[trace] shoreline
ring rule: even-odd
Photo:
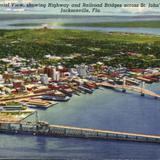
[[[54,26],[54,25],[52,26],[47,26],[48,30],[56,30],[75,31],[86,32],[109,33],[125,34],[132,35],[132,34],[139,35],[144,35],[149,36],[160,37],[160,28],[138,27],[99,27],[93,26],[95,27],[87,26],[65,26],[61,25],[57,26],[58,25]],[[21,24],[20,26],[16,24],[11,24],[6,27],[0,27],[0,31],[11,31],[28,30],[32,31],[36,30],[40,30],[44,28],[43,24],[41,25],[35,23],[34,26],[33,26],[29,24]]]

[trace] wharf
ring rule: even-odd
[[[149,79],[142,77],[136,77],[136,79],[143,81],[147,83],[151,83],[153,82]]]
[[[57,104],[57,102],[51,101],[47,101],[43,100],[36,98],[38,99],[26,99],[20,100],[20,103],[25,104],[28,106],[33,106],[31,105],[37,106],[34,108],[40,108],[38,107],[46,109],[53,106]]]
[[[12,114],[16,113],[20,114],[33,113],[35,111],[31,110],[27,109],[28,110],[19,110],[5,111],[1,111],[0,113],[14,113]]]
[[[7,102],[9,102],[15,100],[20,100],[28,98],[36,97],[48,94],[54,94],[54,91],[47,91],[49,92],[45,92],[34,94],[29,94],[23,95],[12,97],[0,97],[0,101]]]
[[[1,111],[0,114],[0,122],[3,123],[9,122],[12,123],[19,123],[30,116],[36,113],[35,112],[34,110],[27,110],[23,111],[19,110],[20,111]]]

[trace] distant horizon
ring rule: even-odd
[[[26,16],[30,15],[37,16],[49,16],[47,17],[52,16],[59,16],[66,17],[64,16],[69,17],[78,17],[76,16],[81,17],[160,17],[160,14],[121,14],[105,15],[73,15],[65,14],[67,15],[63,14],[51,14],[37,13],[39,14],[35,13],[37,14],[33,13],[1,13],[0,11],[0,17],[1,15],[12,16]]]
[[[108,18],[118,19],[118,17],[121,19],[123,19],[123,17],[127,17],[125,18],[129,19],[129,16],[132,20],[136,21],[143,20],[141,21],[148,20],[148,18],[151,22],[151,20],[155,21],[153,20],[159,21],[160,17],[160,15],[60,15],[56,14],[58,15],[48,14],[31,14],[33,13],[27,14],[12,14],[0,13],[0,19],[1,21],[16,20],[25,20],[29,19],[33,20],[40,19],[56,19],[54,18],[58,19],[62,19],[60,18],[65,19],[63,18],[70,19],[74,19],[78,18],[83,19],[83,18],[87,19],[87,17],[90,17],[90,21],[91,20],[95,18],[100,20],[101,21],[100,19],[103,18],[103,22],[105,21],[105,17],[106,17],[106,21],[108,21],[107,17]],[[85,22],[87,22],[86,20]]]

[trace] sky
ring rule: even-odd
[[[61,7],[44,7],[45,5],[47,6],[49,2],[55,5],[58,3],[59,4],[77,4],[82,3],[80,4],[86,3],[99,4],[103,3],[103,7],[101,9],[100,7],[100,12],[92,12],[92,9],[90,9],[90,13],[76,13],[77,14],[80,15],[86,14],[95,15],[120,15],[118,14],[125,15],[139,15],[146,14],[151,15],[149,14],[156,15],[160,15],[160,1],[158,0],[0,0],[0,14],[25,14],[51,14],[55,15],[60,14],[70,14],[75,15],[75,14],[75,13],[67,13],[61,12]],[[15,6],[11,7],[11,3],[19,4],[23,4],[25,5],[29,3],[34,4],[43,4],[38,7],[26,7],[22,6],[16,7]],[[104,7],[105,2],[106,3],[111,4],[115,3],[116,4],[122,4],[122,6],[123,7],[118,8],[108,7]],[[143,3],[147,6],[145,7],[124,7],[123,5],[126,4],[140,4]],[[158,4],[158,7],[154,7],[150,8],[148,7],[149,3],[154,4]],[[10,6],[2,6],[8,4],[9,2]],[[64,7],[62,8],[66,9],[68,8]],[[73,9],[78,9],[74,7]]]

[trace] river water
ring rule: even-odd
[[[138,21],[148,21],[159,20],[160,18],[159,16],[151,17],[144,16],[136,17],[124,16],[126,17],[120,16],[108,16],[90,17],[81,16],[77,17],[72,16],[70,17],[60,16],[62,17],[55,16],[46,18],[33,15],[31,17],[28,15],[29,18],[22,16],[4,15],[6,16],[0,15],[0,29],[26,29],[43,28],[41,27],[47,24],[49,28],[56,29],[74,29],[92,31],[111,32],[121,32],[136,33],[151,34],[160,36],[160,28],[145,28],[141,27],[137,28],[133,27],[82,27],[63,27],[58,24],[69,23],[89,23],[108,22],[123,22]]]
[[[38,111],[40,120],[43,120],[53,124],[58,124],[71,125],[81,127],[86,127],[119,131],[150,134],[160,134],[160,100],[156,100],[148,96],[142,97],[140,95],[132,93],[124,93],[102,88],[97,90],[91,95],[87,94],[79,96],[73,96],[69,102],[60,103],[44,111],[42,110]],[[160,159],[160,148],[159,144],[139,143],[117,141],[105,140],[89,140],[69,138],[61,138],[39,137],[34,136],[12,135],[0,134],[0,158],[8,158],[23,159],[27,158],[56,159],[94,159],[98,160],[105,159],[150,159],[148,160]],[[127,32],[146,33],[160,35],[160,29],[146,29],[140,28],[138,29],[128,28]],[[160,94],[160,83],[148,85],[148,88]],[[95,30],[102,31],[116,31],[112,28],[94,28]],[[87,30],[91,30],[91,28],[86,27],[77,28],[78,29]],[[126,28],[115,28],[118,31],[126,31]],[[4,28],[8,26],[1,23],[0,27]],[[15,27],[11,29],[19,29]],[[35,117],[31,117],[32,120]]]
[[[160,101],[150,97],[141,97],[140,95],[132,93],[124,93],[102,88],[97,90],[92,94],[83,94],[80,96],[73,96],[70,102],[60,103],[52,107],[45,111],[39,111],[39,118],[53,124],[60,124],[94,128],[128,132],[152,134],[160,134]],[[58,138],[40,137],[16,135],[0,135],[1,140],[0,147],[0,157],[6,157],[23,158],[36,157],[45,158],[69,159],[139,159],[160,159],[160,149],[159,144],[153,144],[129,142],[125,142],[106,140],[91,140],[68,138]],[[153,84],[148,86],[148,88],[160,94],[160,84]]]

